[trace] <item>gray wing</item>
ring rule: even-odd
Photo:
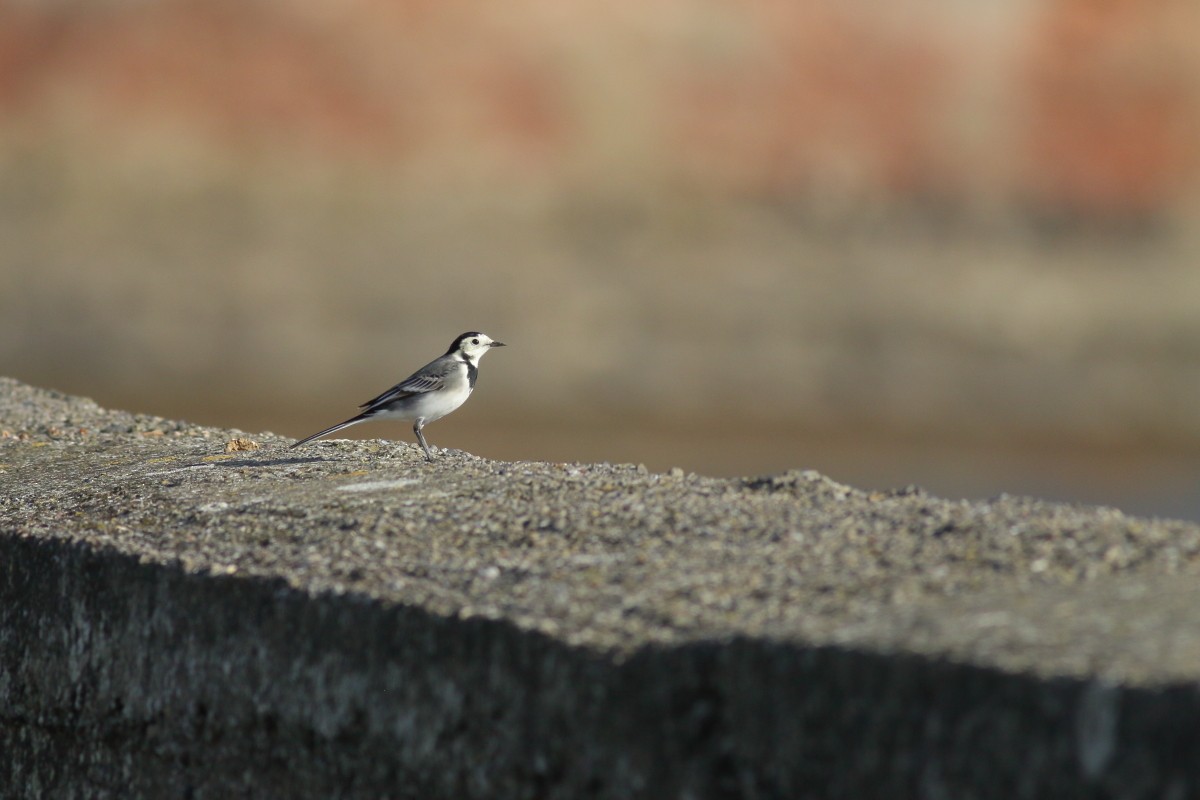
[[[359,406],[364,409],[373,410],[399,399],[436,390],[443,386],[447,378],[454,373],[458,365],[452,360],[439,358],[422,368],[391,388]]]

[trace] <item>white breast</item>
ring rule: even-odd
[[[464,374],[461,379],[451,382],[440,390],[424,394],[413,398],[414,402],[409,417],[411,419],[424,418],[426,422],[431,422],[447,415],[455,410],[467,400],[472,390]]]

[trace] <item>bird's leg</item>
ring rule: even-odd
[[[423,435],[422,429],[424,423],[424,419],[419,419],[414,423],[413,430],[426,456],[427,460],[432,461],[433,457],[430,449]]]

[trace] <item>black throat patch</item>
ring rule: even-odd
[[[470,388],[473,389],[476,383],[478,372],[478,366],[468,358],[464,357],[463,361],[467,368],[467,375]]]

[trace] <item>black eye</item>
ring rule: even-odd
[[[479,343],[479,339],[477,338],[473,339],[472,340],[472,344],[474,344],[478,345]]]

